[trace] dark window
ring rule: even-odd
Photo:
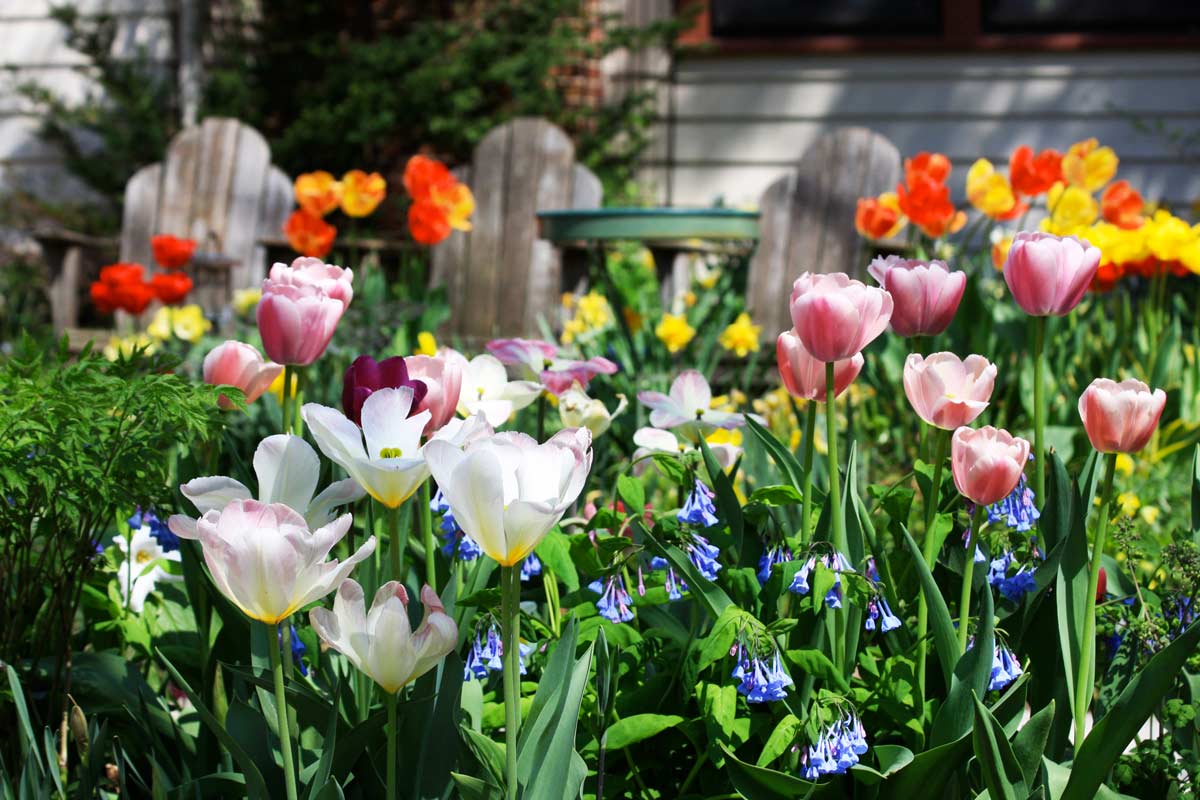
[[[1071,0],[982,0],[982,28],[987,33],[1050,33],[1073,32],[1123,33],[1159,33],[1184,34],[1200,30],[1200,2],[1194,0]]]
[[[711,0],[711,35],[719,37],[789,37],[836,34],[855,35],[904,35],[939,34],[942,25],[939,0]]]

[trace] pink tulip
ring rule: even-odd
[[[282,365],[264,360],[258,350],[252,346],[241,342],[228,340],[210,351],[204,358],[202,372],[204,382],[211,385],[231,386],[242,390],[246,403],[251,403],[265,392],[283,369]],[[232,403],[222,394],[218,400],[221,407],[226,409],[233,408]]]
[[[617,364],[603,357],[597,356],[585,361],[576,361],[556,359],[551,362],[551,366],[541,371],[539,378],[543,386],[551,393],[558,396],[571,389],[576,382],[584,389],[592,378],[599,374],[611,375],[617,372]]]
[[[910,403],[921,419],[933,426],[946,430],[954,430],[970,423],[987,407],[994,385],[997,367],[982,356],[970,354],[964,361],[952,353],[940,352],[923,358],[920,354],[910,354],[906,359],[903,376],[904,389]]]
[[[944,332],[951,322],[958,308],[965,289],[966,275],[963,271],[951,271],[944,261],[923,261],[891,255],[884,258],[875,258],[867,270],[893,298],[894,308],[890,321],[893,332],[901,336],[931,336]]]
[[[825,363],[817,360],[805,349],[794,329],[778,335],[776,349],[779,374],[786,390],[796,398],[825,403],[827,392]],[[856,353],[850,358],[836,362],[834,369],[835,398],[841,395],[857,377],[864,363],[862,353]]]
[[[1105,453],[1136,453],[1146,446],[1157,427],[1165,406],[1166,394],[1162,389],[1151,390],[1144,382],[1132,379],[1118,383],[1106,378],[1098,378],[1092,382],[1079,398],[1078,409],[1090,442],[1097,451]]]
[[[963,426],[957,429],[952,437],[951,462],[955,484],[962,495],[978,505],[991,505],[1006,497],[1016,488],[1029,457],[1030,445],[1028,441],[991,426],[975,429]]]
[[[1017,304],[1030,316],[1064,316],[1076,307],[1091,284],[1100,263],[1101,251],[1087,242],[1072,236],[1062,237],[1040,232],[1021,232],[1014,237],[1003,271],[1005,280]]]
[[[520,378],[535,379],[542,370],[548,367],[552,359],[557,356],[558,348],[552,343],[540,340],[517,338],[490,340],[486,345],[487,350],[504,365],[520,367]]]
[[[351,270],[325,264],[316,258],[298,258],[289,266],[279,263],[272,267],[269,276],[263,283],[263,296],[257,308],[257,319],[265,350],[272,360],[284,364],[304,366],[312,363],[325,351],[340,319],[353,296]]]
[[[427,410],[431,412],[431,417],[424,430],[424,435],[428,437],[441,428],[454,417],[461,391],[463,372],[461,360],[439,355],[435,356],[413,355],[405,359],[410,377],[422,381],[428,390],[417,406],[415,413]]]
[[[890,295],[881,289],[867,286],[843,273],[825,274],[805,273],[795,282],[790,302],[790,309],[795,331],[810,354],[820,362],[836,362],[851,358],[882,333],[887,326],[893,310],[893,301]]]

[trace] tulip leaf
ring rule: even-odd
[[[270,797],[263,777],[254,760],[239,743],[213,715],[170,661],[158,650],[158,656],[171,675],[175,683],[188,697],[200,718],[213,733],[234,759],[245,777],[248,793],[251,798],[262,798],[266,800]]]
[[[753,437],[761,443],[785,480],[789,482],[798,491],[802,491],[804,474],[803,468],[790,449],[785,446],[768,430],[759,423],[752,416],[746,415],[745,420],[746,427]],[[814,493],[814,499],[818,499]]]
[[[451,776],[461,797],[465,800],[499,800],[504,795],[498,786],[477,778],[452,771]]]
[[[610,750],[619,750],[655,736],[664,731],[676,727],[685,720],[682,716],[647,713],[622,718],[606,729],[603,739],[603,746]]]
[[[460,732],[469,749],[488,776],[498,784],[503,786],[505,769],[505,746],[466,726],[460,728]]]
[[[1088,543],[1086,527],[1089,506],[1071,484],[1062,461],[1051,452],[1047,483],[1048,487],[1045,510],[1048,531],[1057,537],[1055,544],[1062,547],[1055,589],[1058,630],[1064,674],[1068,677],[1066,689],[1070,710],[1074,709],[1076,665],[1080,662],[1081,643],[1079,638],[1083,629],[1088,586]],[[1091,481],[1088,475],[1093,474],[1097,461],[1093,456],[1083,474],[1085,488]]]
[[[972,734],[975,755],[988,793],[989,800],[1024,800],[1027,793],[1021,768],[1000,724],[980,701],[978,695],[973,695],[974,723]]]
[[[1200,545],[1200,444],[1196,445],[1193,457],[1191,473],[1191,529],[1193,542]]]
[[[956,630],[947,606],[939,588],[930,571],[919,548],[905,527],[901,525],[900,531],[908,548],[912,562],[918,574],[929,610],[929,618],[933,639],[934,650],[941,666],[945,683],[950,686],[953,677],[958,656],[958,646]]]
[[[312,774],[306,780],[301,776],[303,781],[309,785],[309,800],[318,800],[317,787],[325,786],[329,780],[336,748],[337,729],[340,718],[336,704],[330,706],[329,719],[321,745],[321,757],[315,764],[311,765]],[[332,696],[337,697],[339,687],[335,686]]]
[[[685,579],[691,592],[698,597],[715,620],[727,607],[734,604],[724,591],[706,578],[695,568],[687,554],[675,546],[663,544],[648,530],[641,519],[634,521],[632,528],[638,531],[645,540],[651,543],[656,551],[662,554]]]
[[[527,800],[570,800],[579,796],[586,769],[578,775],[575,749],[576,731],[583,697],[590,671],[594,644],[590,645],[580,658],[575,656],[578,633],[577,625],[571,620],[551,652],[526,719],[522,726],[518,743],[518,781],[522,788],[521,796]]]
[[[1060,800],[1082,800],[1093,797],[1125,748],[1174,684],[1178,672],[1200,643],[1200,622],[1195,622],[1166,648],[1153,656],[1142,670],[1134,675],[1108,713],[1095,724],[1078,749],[1067,786]]]
[[[934,721],[930,741],[934,746],[954,741],[970,732],[974,719],[975,696],[985,696],[989,686],[994,653],[994,607],[990,588],[985,582],[977,593],[981,597],[977,625],[973,643],[957,661],[946,700],[938,711]]]
[[[729,477],[724,471],[704,438],[700,437],[699,444],[716,498],[716,506],[720,519],[726,524],[733,539],[735,551],[741,553],[744,530],[744,521],[741,506]]]
[[[1026,787],[1033,787],[1036,776],[1042,764],[1043,755],[1053,724],[1055,707],[1053,700],[1049,704],[1033,715],[1012,740],[1012,748],[1020,767]]]

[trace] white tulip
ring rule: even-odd
[[[501,425],[507,421],[514,412],[532,404],[543,391],[539,382],[524,380],[509,380],[504,365],[492,355],[480,354],[468,362],[464,372],[457,412],[466,417],[481,413],[493,427]]]
[[[571,388],[559,396],[558,410],[564,427],[585,427],[591,432],[593,437],[598,437],[608,430],[614,418],[621,414],[627,406],[627,400],[624,395],[618,394],[618,404],[614,410],[610,412],[601,400],[589,397],[577,381]]]
[[[542,444],[522,433],[500,433],[474,442],[463,449],[448,443],[433,441],[426,448],[426,457],[431,471],[460,528],[489,556],[504,566],[515,566],[529,554],[576,500],[583,487],[592,464],[591,435],[587,428],[562,430]]]
[[[304,517],[310,528],[319,528],[333,519],[332,509],[355,502],[364,495],[363,488],[351,479],[334,482],[314,498],[320,471],[319,458],[310,445],[301,438],[287,434],[277,434],[263,439],[254,453],[253,465],[259,484],[258,499],[264,503],[284,503]],[[202,515],[212,510],[221,510],[232,500],[249,499],[254,496],[248,488],[238,481],[224,476],[195,478],[179,487],[184,496],[188,498]],[[191,539],[197,538],[195,518],[177,514],[169,518],[167,527],[178,536]]]
[[[697,450],[697,446],[678,437],[670,431],[651,427],[644,427],[635,432],[633,440],[637,448],[632,456],[635,474],[640,475],[651,461],[649,457],[656,453],[677,455]],[[741,448],[733,444],[707,442],[719,465],[726,470],[734,464],[742,452]]]
[[[361,413],[362,427],[357,426],[338,409],[311,403],[303,406],[303,416],[322,452],[340,466],[374,498],[389,508],[397,508],[412,496],[429,475],[421,442],[422,433],[431,416],[428,410],[408,416],[412,408],[413,393],[410,387],[380,389],[372,393],[363,404]],[[473,417],[465,421],[452,420],[435,433],[432,440],[443,441],[459,447],[478,436],[490,434],[491,429],[482,418]]]
[[[411,628],[407,608],[409,600],[405,587],[397,581],[387,582],[377,591],[368,614],[362,587],[351,578],[340,584],[335,598],[333,611],[317,607],[310,612],[310,621],[321,640],[330,647],[344,654],[354,666],[371,678],[387,692],[393,694],[437,665],[457,645],[458,631],[454,620],[449,616],[435,591],[427,585],[422,589],[421,598],[425,616],[415,632]]]
[[[157,538],[153,536],[149,526],[145,525],[132,533],[129,541],[123,536],[116,536],[114,541],[120,551],[126,556],[118,568],[117,578],[123,602],[135,613],[142,613],[145,600],[159,581],[170,582],[181,582],[184,576],[169,573],[158,561],[180,562],[181,556],[178,550],[168,551],[163,549]]]

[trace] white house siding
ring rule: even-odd
[[[38,138],[38,122],[31,114],[27,103],[15,93],[14,86],[33,80],[71,101],[83,100],[96,86],[85,70],[86,59],[65,45],[65,28],[49,16],[52,3],[47,0],[0,0],[0,111],[0,194],[19,188],[52,201],[86,198],[86,189],[63,170],[59,153]],[[150,60],[168,69],[174,51],[171,17],[172,0],[79,0],[73,3],[83,15],[110,14],[118,20],[118,32],[113,47],[118,56],[131,58],[144,51]]]
[[[1073,142],[1092,136],[1115,149],[1121,160],[1120,173],[1149,199],[1185,207],[1200,198],[1200,55],[1180,52],[1107,52],[1071,54],[1044,53],[864,56],[695,58],[677,61],[670,83],[667,113],[658,126],[658,147],[646,158],[647,175],[660,179],[660,198],[679,205],[708,204],[720,195],[728,204],[755,203],[765,187],[794,164],[811,142],[825,131],[847,125],[867,126],[889,137],[906,156],[926,149],[946,153],[956,166],[951,181],[955,199],[961,202],[966,169],[979,156],[1005,166],[1012,150],[1019,144],[1064,150]],[[1138,130],[1137,123],[1163,127],[1164,134]],[[1165,132],[1191,142],[1170,143]]]

